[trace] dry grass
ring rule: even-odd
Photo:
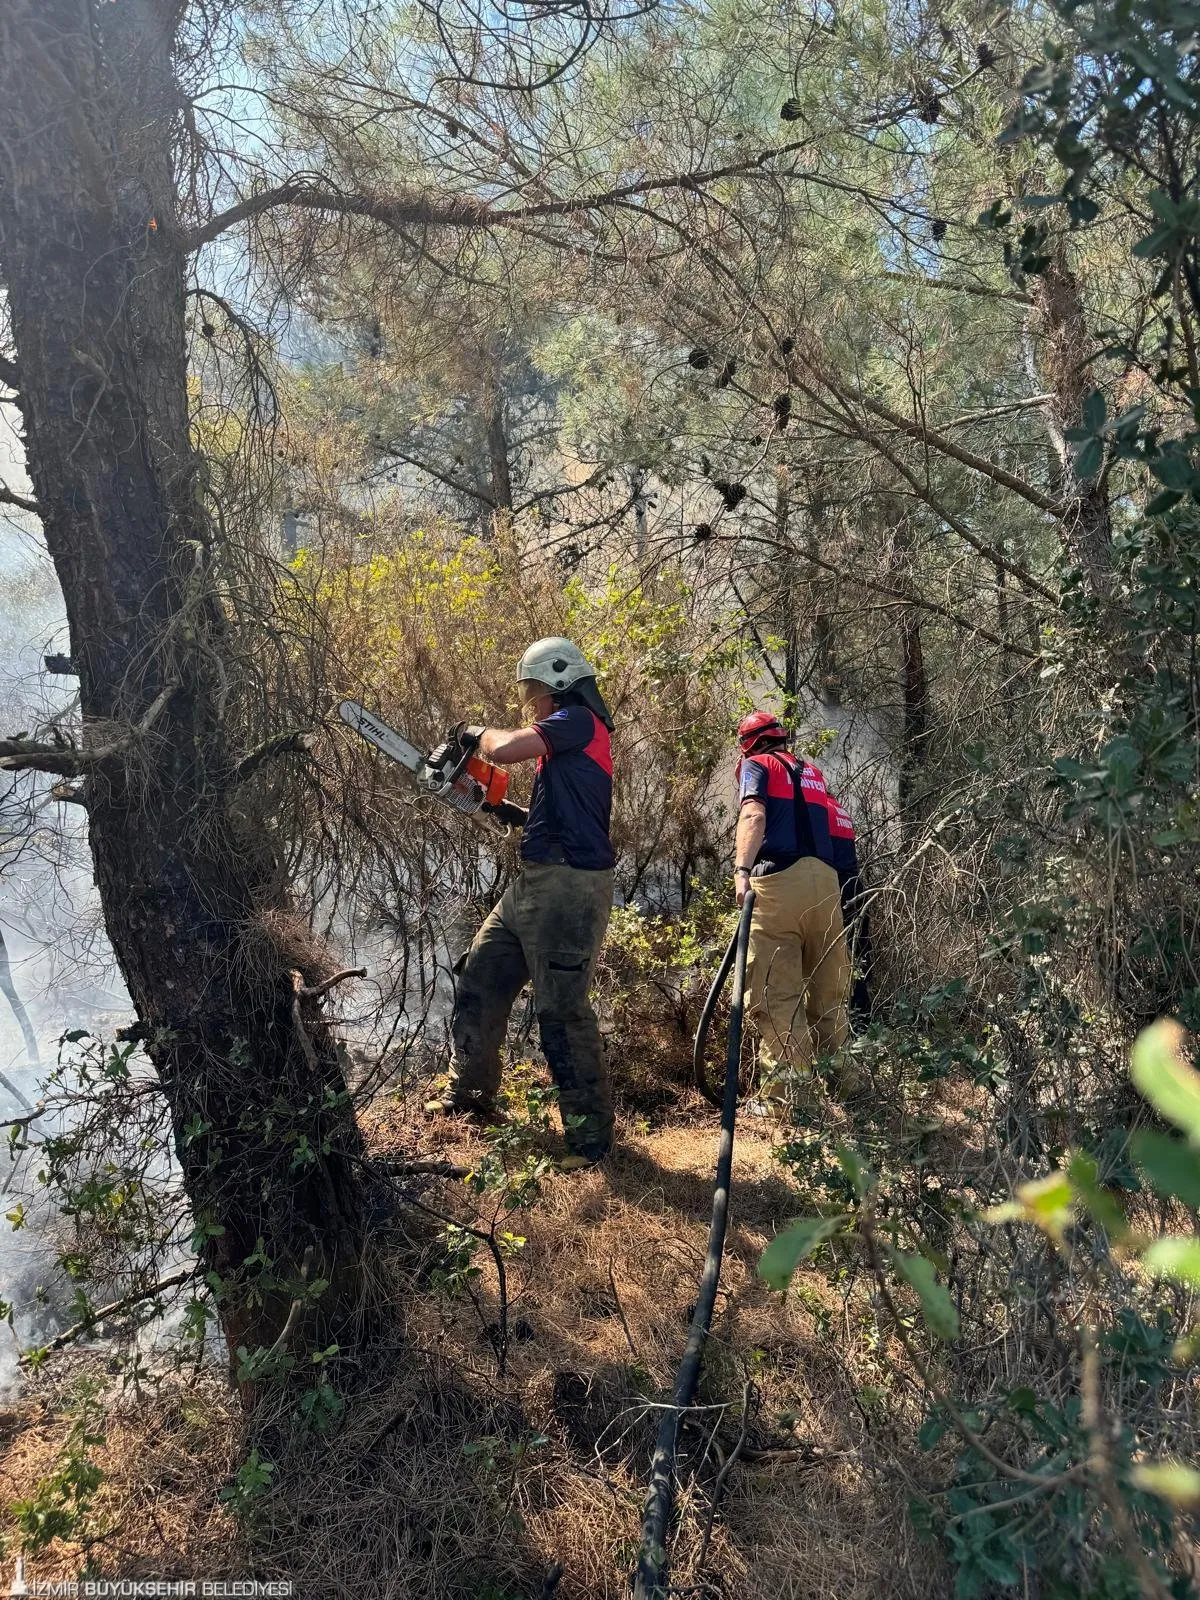
[[[305,1594],[356,1595],[364,1561],[381,1574],[372,1593],[500,1600],[540,1595],[543,1576],[556,1560],[566,1566],[560,1600],[613,1600],[627,1593],[656,1418],[653,1401],[668,1388],[682,1348],[706,1244],[716,1128],[711,1114],[699,1113],[656,1132],[624,1132],[618,1156],[596,1172],[548,1179],[537,1207],[509,1225],[523,1229],[528,1243],[512,1268],[508,1372],[502,1380],[478,1315],[466,1301],[403,1295],[397,1351],[404,1363],[351,1418],[328,1474],[306,1472],[294,1482],[294,1519],[276,1526],[276,1536],[293,1551],[292,1571]],[[764,1131],[752,1125],[739,1136],[732,1225],[701,1400],[710,1408],[688,1434],[674,1572],[680,1592],[747,1597],[927,1595],[938,1592],[937,1562],[909,1531],[889,1443],[877,1440],[858,1401],[858,1387],[884,1378],[866,1335],[871,1319],[860,1285],[843,1304],[819,1271],[805,1276],[803,1296],[784,1303],[754,1278],[754,1264],[773,1229],[794,1210],[795,1196],[778,1175]],[[438,1155],[468,1163],[480,1153],[456,1122],[429,1132],[395,1111],[376,1122],[375,1138],[409,1154],[432,1141]],[[738,1438],[746,1379],[753,1379],[759,1402],[747,1434],[748,1460],[730,1472],[703,1573],[695,1567],[717,1470]],[[424,1192],[427,1204],[458,1210],[457,1185],[437,1183]],[[861,1352],[861,1371],[848,1369],[827,1325]],[[318,1504],[326,1508],[317,1541],[299,1535]],[[494,1281],[487,1273],[483,1288],[485,1319],[495,1314]]]
[[[42,1579],[74,1577],[88,1560],[106,1574],[132,1578],[168,1575],[194,1578],[245,1574],[252,1563],[237,1523],[218,1500],[218,1491],[235,1466],[241,1435],[238,1409],[224,1384],[210,1376],[189,1380],[172,1375],[141,1391],[113,1389],[105,1395],[104,1444],[90,1453],[105,1474],[80,1543],[57,1542],[28,1562],[27,1576]],[[80,1380],[102,1383],[107,1361],[96,1351],[60,1356],[43,1375],[30,1379],[25,1397],[0,1413],[0,1501],[5,1511],[5,1549],[18,1547],[9,1514],[13,1501],[30,1495],[55,1469],[71,1423],[68,1413]]]
[[[155,1397],[114,1410],[103,1460],[108,1476],[100,1520],[116,1530],[91,1549],[92,1562],[106,1574],[251,1572],[291,1577],[302,1597],[395,1600],[535,1600],[554,1561],[566,1567],[557,1600],[613,1600],[627,1593],[657,1412],[651,1403],[668,1388],[682,1347],[707,1237],[716,1119],[698,1111],[657,1132],[624,1130],[619,1155],[596,1172],[548,1179],[537,1205],[514,1222],[528,1237],[511,1269],[510,1350],[505,1377],[470,1300],[433,1293],[426,1276],[438,1251],[436,1222],[380,1244],[380,1284],[394,1320],[394,1339],[377,1347],[339,1431],[325,1444],[289,1447],[282,1435],[267,1435],[279,1468],[248,1552],[215,1497],[245,1444],[233,1406],[215,1385],[166,1384]],[[888,1380],[872,1348],[873,1322],[861,1283],[834,1294],[823,1271],[809,1272],[785,1304],[754,1279],[754,1263],[774,1228],[794,1211],[795,1196],[777,1175],[764,1129],[751,1123],[738,1136],[731,1234],[701,1398],[708,1408],[687,1432],[673,1575],[680,1594],[754,1599],[938,1595],[944,1587],[935,1556],[908,1529],[894,1441],[860,1391]],[[5,1502],[44,1473],[64,1432],[50,1382],[41,1379],[2,1461]],[[427,1130],[396,1107],[379,1106],[370,1132],[376,1145],[469,1160],[480,1152],[462,1123]],[[703,1571],[696,1565],[717,1471],[738,1439],[747,1380],[756,1399],[740,1460],[729,1472]],[[421,1179],[424,1203],[466,1216],[471,1202],[460,1184]],[[37,1573],[72,1570],[83,1552],[56,1548]],[[479,1287],[485,1318],[495,1316],[495,1283],[489,1267]]]

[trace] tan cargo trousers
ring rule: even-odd
[[[807,1075],[812,1069],[816,1053],[832,1053],[841,1047],[847,1036],[847,1006],[851,973],[843,925],[838,878],[833,868],[808,856],[781,871],[751,880],[756,899],[752,915],[748,956],[748,989],[750,1013],[761,1035],[760,1060],[764,1088],[790,1074]]]
[[[566,865],[527,863],[477,933],[458,978],[452,1024],[453,1057],[448,1095],[462,1109],[490,1109],[501,1084],[501,1056],[509,1015],[519,992],[531,978],[543,1052],[558,1090],[566,1144],[571,1153],[596,1159],[606,1154],[612,1143],[613,1115],[609,1075],[598,1024],[589,999],[589,989],[612,907],[613,872],[576,869]]]

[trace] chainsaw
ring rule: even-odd
[[[426,755],[387,724],[354,701],[341,701],[337,711],[342,720],[382,753],[414,775],[420,789],[450,806],[487,824],[496,824],[505,834],[511,826],[523,826],[527,814],[523,808],[505,799],[509,773],[464,750],[457,741],[448,740]]]

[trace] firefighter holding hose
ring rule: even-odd
[[[752,883],[755,893],[748,957],[748,1009],[760,1033],[763,1095],[778,1104],[810,1077],[816,1053],[835,1054],[846,1041],[852,975],[844,922],[859,888],[853,825],[847,812],[829,792],[819,769],[789,752],[790,734],[774,714],[760,709],[739,724],[739,809],[735,845],[735,891],[739,907]],[[844,1097],[858,1087],[845,1066],[837,1088]],[[865,1005],[865,988],[858,980],[855,1005]]]
[[[613,1134],[612,1098],[604,1048],[588,992],[612,907],[614,857],[609,832],[612,792],[611,717],[597,686],[595,670],[575,643],[553,636],[530,645],[517,668],[518,694],[529,725],[519,729],[456,727],[450,739],[499,767],[536,761],[536,772],[521,844],[522,870],[477,933],[458,975],[452,1024],[453,1058],[447,1092],[426,1106],[427,1113],[491,1112],[501,1082],[501,1051],[512,1006],[525,983],[531,980],[541,1045],[558,1092],[568,1157],[561,1165],[568,1170],[594,1164],[610,1151]]]

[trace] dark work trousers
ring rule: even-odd
[[[566,865],[527,863],[477,933],[458,979],[452,1025],[451,1101],[465,1109],[490,1109],[501,1083],[501,1050],[514,1000],[531,978],[541,1044],[557,1090],[569,1152],[594,1159],[606,1154],[612,1143],[613,1117],[610,1082],[596,1016],[587,996],[612,907],[613,872],[576,869]]]

